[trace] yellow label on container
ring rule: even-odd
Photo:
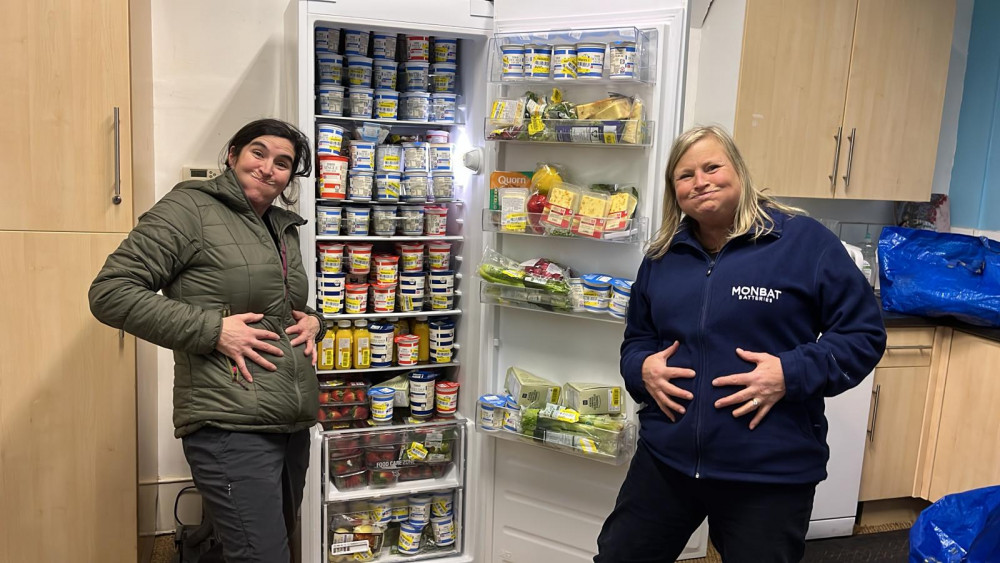
[[[614,387],[611,390],[610,406],[614,408],[620,409],[621,405],[621,387]]]
[[[407,456],[412,460],[417,461],[421,461],[425,459],[428,454],[428,450],[423,445],[418,442],[412,442],[410,446],[407,450]]]
[[[529,135],[534,135],[540,132],[545,129],[544,121],[543,123],[541,116],[536,114],[537,115],[532,115],[528,127],[528,131]]]
[[[590,438],[580,437],[578,441],[577,445],[580,449],[586,453],[597,454],[598,450],[596,442]]]

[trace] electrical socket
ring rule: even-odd
[[[184,166],[182,168],[182,181],[191,180],[208,180],[218,176],[222,173],[217,168]]]

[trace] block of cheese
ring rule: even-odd
[[[574,190],[563,183],[561,183],[549,189],[548,202],[553,205],[569,209],[575,209],[577,204],[579,195],[578,191]]]
[[[634,212],[637,205],[637,198],[630,193],[624,192],[619,192],[614,194],[609,198],[608,217],[606,224],[606,228],[608,231],[625,229]]]
[[[588,193],[581,198],[578,214],[582,216],[600,218],[607,216],[609,198],[606,194]]]
[[[627,144],[639,144],[644,140],[645,134],[644,108],[641,100],[637,98],[633,102],[621,138],[621,142]]]
[[[628,118],[632,111],[632,99],[625,96],[616,96],[575,106],[578,119],[622,120]]]

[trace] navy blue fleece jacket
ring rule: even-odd
[[[851,389],[872,371],[884,352],[886,334],[873,291],[836,236],[818,222],[806,216],[791,216],[771,210],[775,225],[773,231],[754,240],[747,235],[730,241],[714,258],[706,252],[684,224],[665,255],[656,260],[643,259],[632,289],[621,356],[621,370],[627,390],[637,402],[647,403],[640,411],[640,437],[661,461],[693,477],[769,483],[809,483],[824,480],[829,452],[823,399]],[[742,388],[712,386],[713,378],[752,371],[756,365],[738,358],[736,348],[780,357],[787,392],[754,431],[748,430],[752,415],[733,418],[734,407],[716,409],[713,402]],[[687,411],[672,424],[646,390],[640,373],[645,358],[670,346],[676,339],[681,344],[667,365],[694,369],[696,377],[671,380],[675,385],[693,392],[693,401],[677,400]]]

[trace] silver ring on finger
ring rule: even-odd
[[[754,408],[758,408],[760,403],[759,399],[755,397],[753,398],[752,398],[751,402]]]

